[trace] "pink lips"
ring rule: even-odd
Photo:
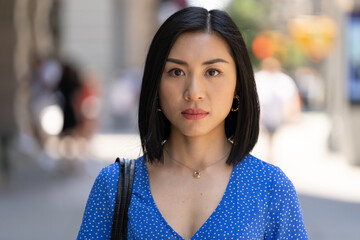
[[[206,117],[209,114],[205,110],[197,108],[197,109],[190,108],[181,112],[181,113],[186,119],[191,120],[198,120]]]

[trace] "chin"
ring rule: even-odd
[[[191,133],[190,131],[188,132],[183,133],[184,136],[189,137],[197,137],[202,136],[207,134],[200,132],[197,131],[197,132],[192,131]]]
[[[187,129],[183,131],[181,131],[182,134],[187,137],[197,137],[206,136],[210,134],[215,133],[211,130],[213,129],[195,128],[191,129]]]
[[[202,130],[204,129],[200,129],[197,127],[193,127],[195,128],[190,128],[178,129],[179,133],[183,135],[183,136],[190,137],[196,137],[204,135],[206,135],[207,131]]]

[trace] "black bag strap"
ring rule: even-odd
[[[115,207],[114,210],[113,222],[112,227],[111,240],[126,240],[127,238],[128,209],[130,204],[133,184],[135,169],[135,160],[126,159],[122,158],[121,159],[117,158],[115,162],[119,162],[119,176]]]

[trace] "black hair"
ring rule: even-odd
[[[232,56],[236,65],[236,71],[237,77],[235,90],[240,99],[240,103],[239,110],[235,112],[231,111],[225,119],[225,132],[227,137],[233,144],[227,163],[230,164],[237,164],[252,150],[257,141],[259,133],[259,113],[260,111],[253,70],[244,40],[238,28],[231,18],[226,12],[218,10],[213,10],[209,11],[203,8],[197,7],[187,7],[175,13],[166,20],[160,27],[154,37],[149,49],[145,64],[139,103],[138,124],[143,152],[147,161],[151,162],[158,161],[162,162],[163,144],[168,138],[170,133],[170,123],[163,113],[156,111],[159,107],[158,92],[160,83],[166,60],[174,43],[181,34],[187,32],[198,32],[217,33],[226,41],[230,48]],[[236,98],[233,104],[237,105]]]

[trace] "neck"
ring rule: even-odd
[[[231,143],[227,140],[225,133],[219,137],[219,134],[202,136],[198,137],[178,137],[174,134],[172,134],[164,146],[165,154],[167,153],[170,159],[167,163],[173,165],[177,163],[171,162],[172,159],[190,168],[195,169],[202,169],[218,161],[221,162],[226,162],[229,153],[231,149]]]

